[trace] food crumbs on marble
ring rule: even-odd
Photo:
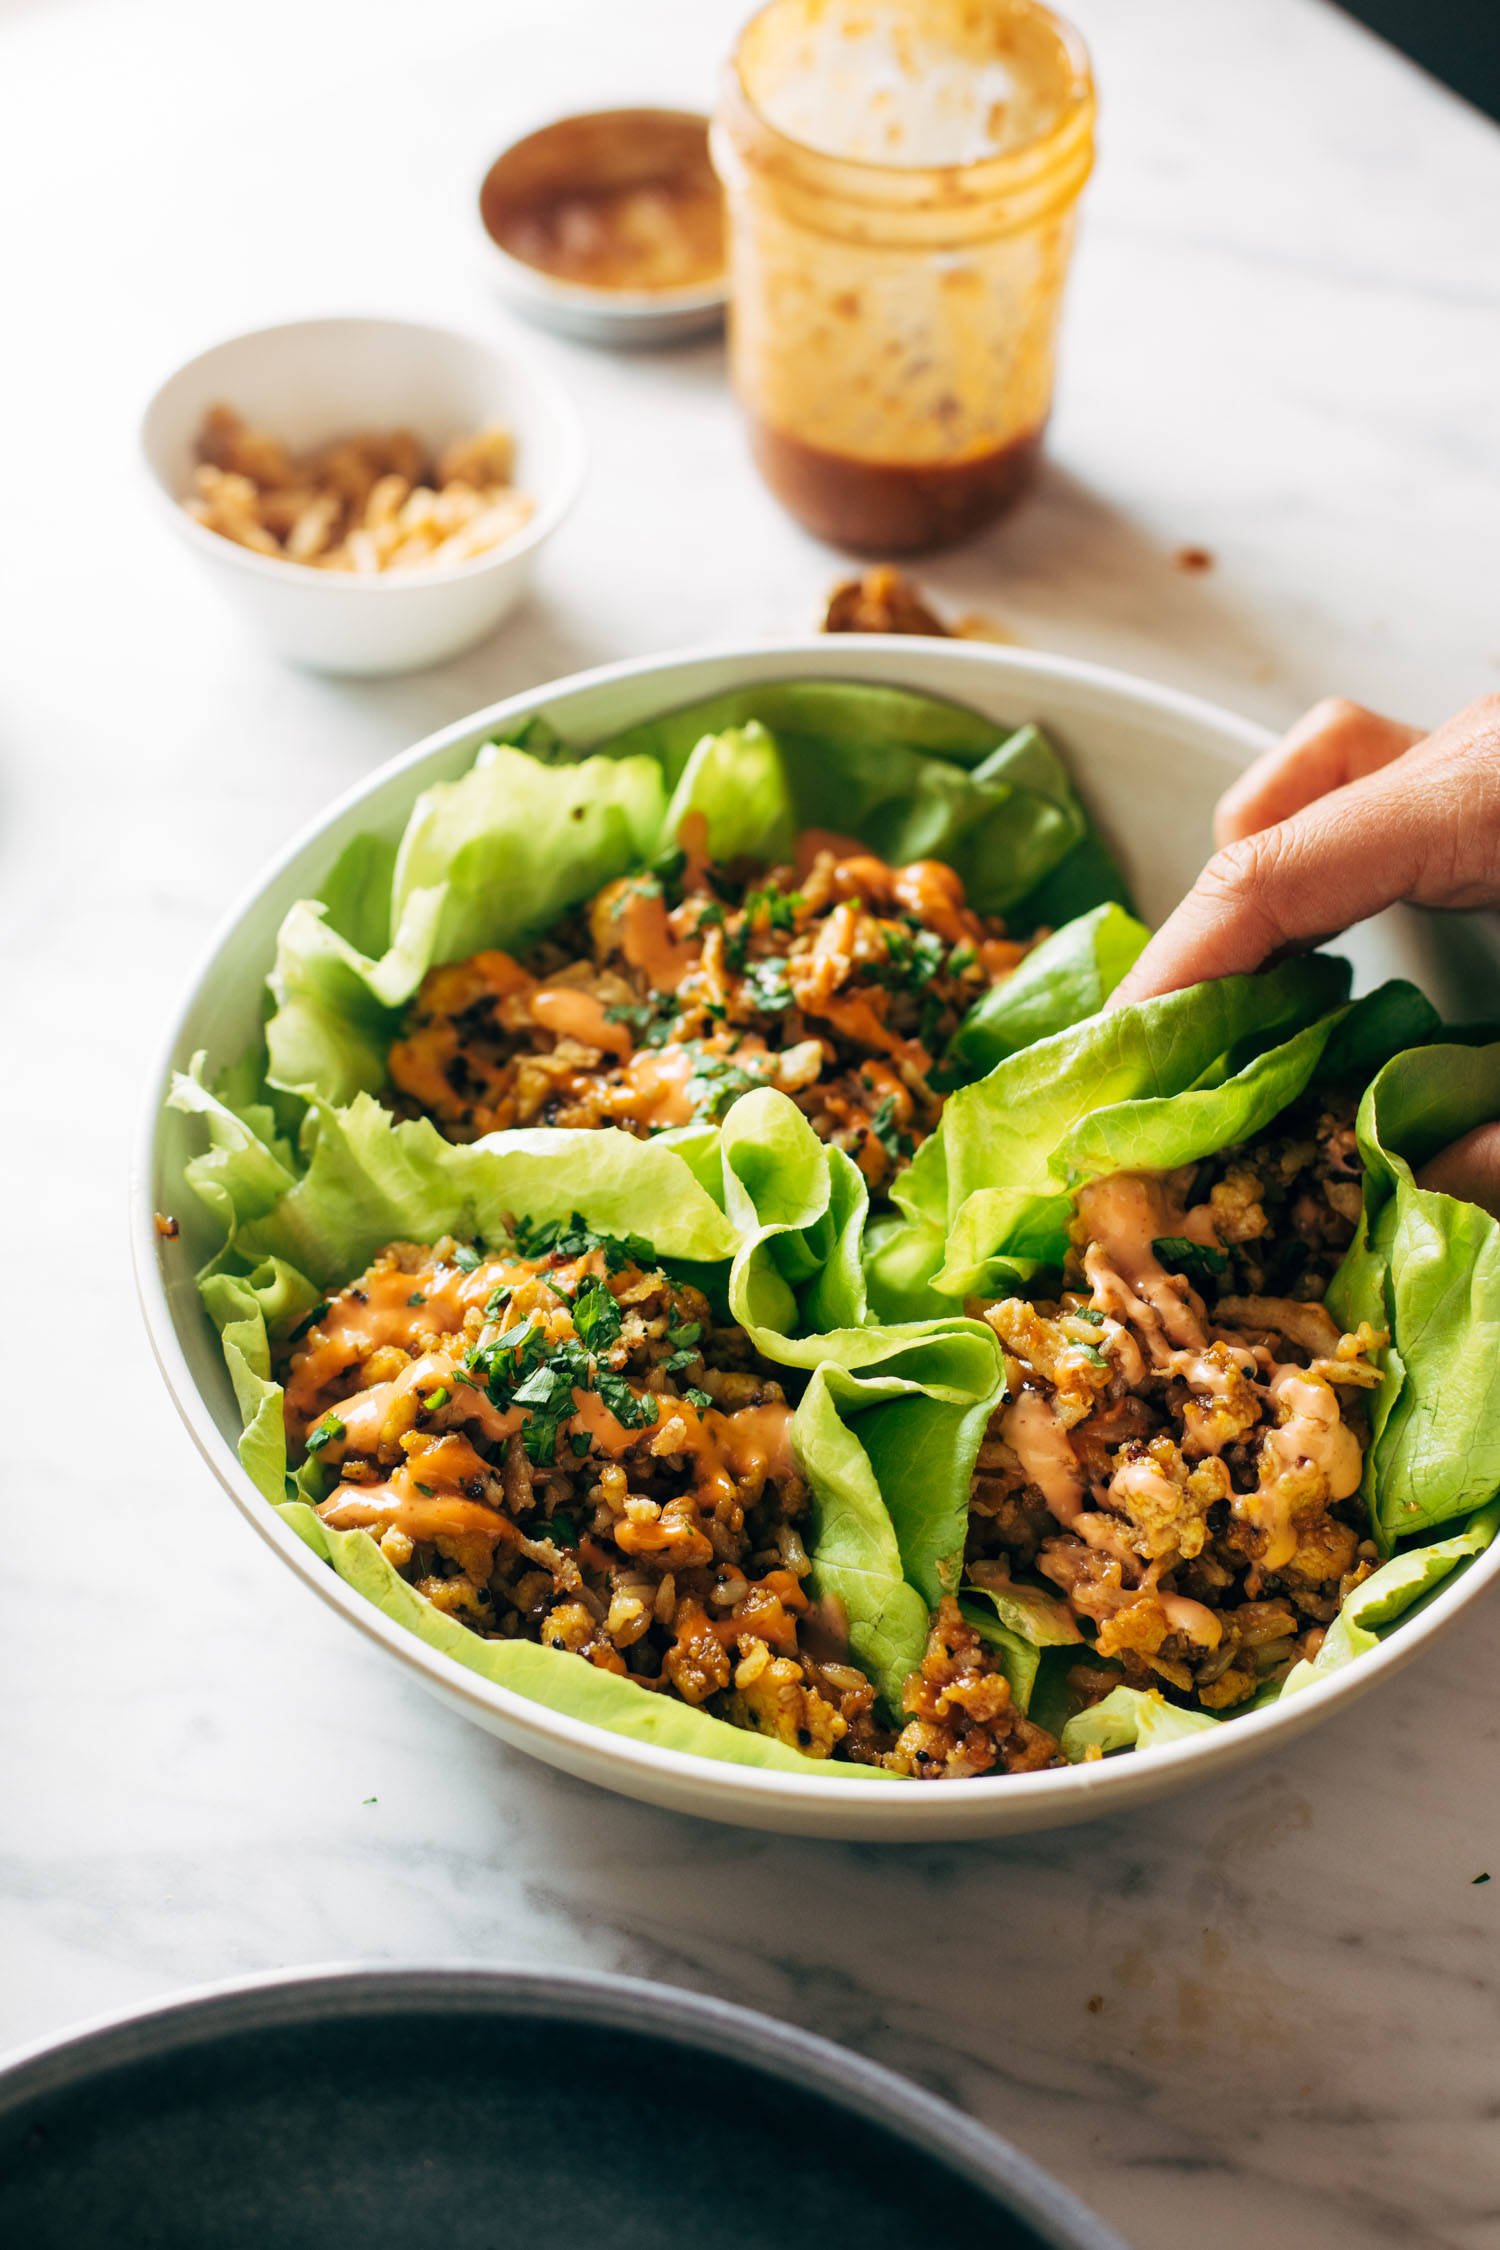
[[[378,1803],[378,1797],[372,1796],[361,1801],[365,1805],[373,1805]]]
[[[1186,573],[1195,574],[1206,573],[1215,567],[1216,558],[1210,549],[1197,545],[1185,545],[1175,551],[1172,559],[1174,568]]]
[[[852,579],[839,582],[829,593],[820,630],[825,633],[881,633],[975,640],[1011,645],[1018,638],[1008,626],[982,613],[968,613],[949,625],[914,582],[890,565],[879,565]]]
[[[1489,1872],[1484,1872],[1477,1875],[1472,1880],[1472,1885],[1478,1885],[1490,1883],[1491,1878]]]
[[[1089,1997],[1086,2004],[1088,2012],[1092,2014],[1097,2014],[1102,2011],[1104,2004],[1104,1995],[1096,1994]]]
[[[153,1215],[157,1235],[168,1240],[176,1239],[180,1233],[179,1223],[176,1217],[158,1212]]]

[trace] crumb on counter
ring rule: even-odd
[[[939,614],[916,585],[891,565],[879,565],[852,579],[839,582],[830,592],[820,630],[826,633],[876,633],[979,640],[1008,644],[1016,638],[1007,627],[979,613],[966,614],[950,626]]]
[[[1173,566],[1180,571],[1189,574],[1204,574],[1215,568],[1216,558],[1212,551],[1203,546],[1190,544],[1177,548],[1172,557]]]
[[[162,1239],[176,1240],[181,1232],[178,1220],[173,1216],[157,1212],[154,1216],[155,1230]]]

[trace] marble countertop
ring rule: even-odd
[[[1144,2246],[1480,2249],[1500,2243],[1495,2117],[1500,2097],[1500,1614],[1484,1607],[1393,1684],[1261,1767],[1136,1818],[1004,1846],[895,1851],[766,1840],[631,1806],[521,1761],[431,1701],[294,1583],[210,1485],[150,1366],[127,1275],[124,1149],[159,1025],[210,925],[281,841],[335,793],[426,730],[529,682],[652,647],[802,629],[839,566],[777,513],[741,457],[716,345],[620,361],[526,336],[581,406],[594,457],[584,501],[546,556],[537,598],[487,645],[440,670],[387,683],[344,685],[285,670],[243,634],[144,510],[131,455],[133,415],[163,369],[214,335],[282,314],[366,306],[504,322],[477,284],[466,205],[482,161],[510,128],[597,97],[705,96],[743,1],[273,0],[232,16],[178,0],[12,0],[0,15],[7,456],[0,479],[0,879],[12,1301],[49,1310],[46,1375],[31,1350],[8,1428],[0,1638],[0,2045],[231,1973],[343,1959],[586,1965],[645,1973],[771,2010],[911,2074],[1013,2137]],[[1102,160],[1086,209],[1050,463],[1035,500],[983,545],[925,574],[940,598],[989,611],[1025,641],[1135,668],[1277,723],[1332,688],[1425,720],[1499,684],[1495,396],[1500,354],[1500,141],[1491,127],[1317,0],[1075,0],[1103,87]],[[1184,543],[1213,551],[1210,573],[1172,567]]]

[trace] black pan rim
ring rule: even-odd
[[[0,2059],[0,2120],[114,2069],[184,2051],[229,2034],[435,2009],[500,2019],[531,2015],[653,2035],[689,2049],[738,2061],[786,2083],[813,2084],[836,2106],[929,2153],[1059,2250],[1128,2250],[1128,2245],[1070,2192],[1006,2140],[907,2079],[834,2042],[719,1998],[631,1977],[579,1970],[445,1964],[393,1967],[338,1962],[289,1972],[279,1970],[191,1987],[158,2003],[93,2019]]]

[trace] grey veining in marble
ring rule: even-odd
[[[837,568],[763,496],[737,446],[716,346],[618,362],[524,335],[578,399],[594,454],[585,500],[547,556],[536,601],[491,643],[439,671],[382,685],[344,686],[283,670],[243,636],[144,512],[130,466],[133,411],[165,365],[216,334],[284,313],[372,305],[502,323],[474,285],[466,202],[483,161],[511,127],[599,95],[707,95],[739,2],[270,0],[234,25],[180,0],[16,0],[0,14],[4,465],[0,495],[0,914],[10,1323],[0,1644],[0,2044],[230,1972],[340,1958],[583,1963],[656,1975],[771,2010],[907,2071],[1013,2136],[1145,2247],[1491,2250],[1499,2243],[1500,1615],[1481,1609],[1403,1677],[1273,1763],[1140,1818],[1003,1847],[892,1852],[762,1840],[633,1807],[523,1763],[427,1699],[284,1575],[211,1486],[149,1366],[126,1275],[125,1147],[148,1051],[195,948],[270,852],[334,793],[431,727],[533,680],[629,652],[803,627]],[[1500,684],[1496,502],[1500,145],[1492,129],[1315,0],[1075,0],[1100,66],[1103,160],[1087,206],[1052,453],[1037,499],[992,539],[926,574],[941,598],[998,615],[1024,640],[1147,671],[1277,723],[1333,687],[1421,719]],[[1173,569],[1183,543],[1213,550],[1209,574]]]

